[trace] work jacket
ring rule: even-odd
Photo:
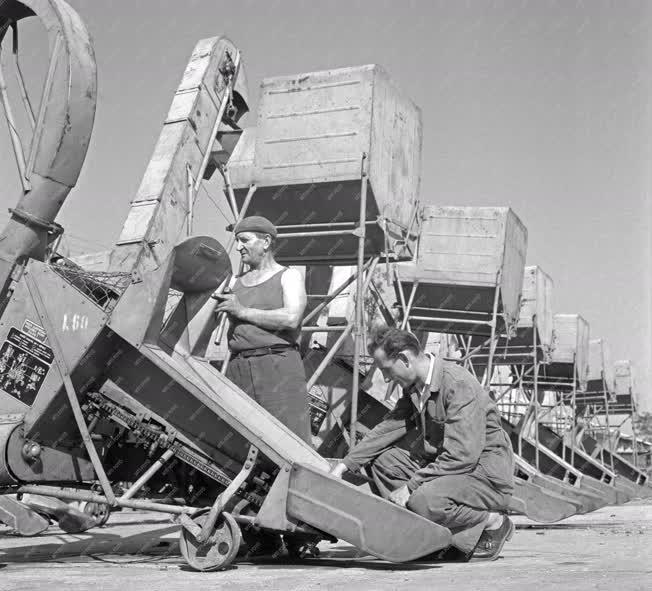
[[[461,366],[436,357],[429,394],[422,397],[414,388],[404,391],[394,409],[342,460],[349,470],[357,471],[393,445],[408,450],[412,459],[422,466],[406,484],[412,492],[424,482],[446,475],[471,473],[490,482],[498,490],[510,495],[513,490],[513,453],[509,438],[501,426],[500,416],[495,403],[474,377]]]

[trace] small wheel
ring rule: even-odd
[[[110,510],[109,506],[101,503],[89,502],[81,502],[79,506],[80,511],[81,511],[93,518],[98,526],[102,526],[106,524],[110,516]]]
[[[221,513],[217,519],[212,534],[206,542],[198,543],[193,534],[184,528],[181,529],[180,540],[180,548],[182,556],[189,566],[200,571],[211,571],[226,568],[235,558],[239,549],[242,538],[240,528],[234,518],[228,513]],[[194,523],[202,527],[208,515],[207,511],[193,517]]]

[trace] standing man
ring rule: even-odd
[[[267,218],[252,215],[241,220],[234,228],[237,249],[248,270],[237,278],[231,293],[216,296],[221,300],[215,311],[229,314],[228,346],[232,356],[225,375],[259,404],[311,446],[311,437],[305,372],[298,348],[301,322],[307,301],[303,277],[299,271],[282,266],[274,260],[273,248],[277,233],[276,228]]]
[[[499,512],[506,511],[513,489],[513,453],[507,434],[503,431],[495,404],[474,377],[459,365],[425,353],[416,337],[409,332],[393,328],[382,328],[373,337],[369,350],[387,382],[395,380],[404,390],[394,410],[365,437],[331,472],[338,477],[348,470],[356,471],[368,463],[376,492],[386,498],[450,529],[455,536],[456,546],[469,558],[493,560],[498,557],[505,542],[511,538],[515,527],[510,519]]]

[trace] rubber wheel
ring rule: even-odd
[[[93,518],[98,526],[102,526],[106,524],[110,516],[110,509],[108,505],[92,502],[82,502],[79,506],[80,511],[81,511]]]
[[[193,534],[184,528],[181,529],[179,544],[182,556],[188,565],[197,571],[212,571],[222,569],[230,565],[237,555],[242,539],[240,528],[234,518],[228,513],[223,513],[218,516],[212,534],[205,543],[198,543]],[[198,526],[202,527],[208,515],[208,510],[196,516],[192,519]]]

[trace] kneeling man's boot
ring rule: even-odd
[[[505,543],[511,539],[515,531],[515,527],[512,521],[505,515],[503,521],[500,527],[496,529],[483,531],[473,552],[471,561],[491,561],[496,560],[499,556]]]

